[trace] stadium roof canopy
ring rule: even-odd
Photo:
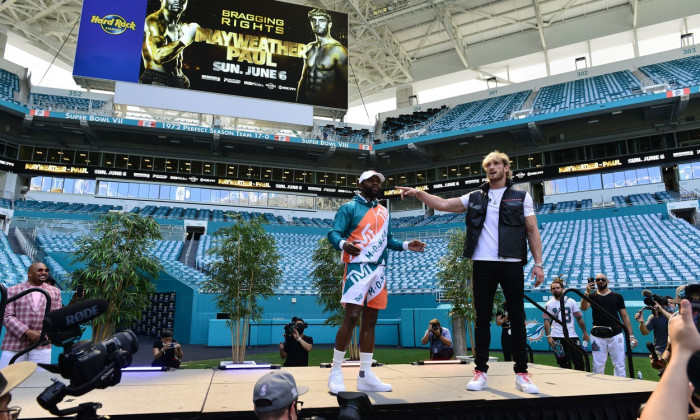
[[[584,58],[587,66],[602,64],[681,47],[680,36],[700,29],[700,2],[696,0],[310,0],[289,2],[344,12],[350,15],[350,44],[351,64],[349,86],[351,107],[363,99],[370,101],[393,98],[397,87],[412,85],[415,93],[470,80],[483,89],[487,87],[487,80],[501,85],[576,70],[575,58]],[[9,42],[33,46],[46,53],[45,59],[55,56],[57,64],[65,68],[72,67],[82,0],[3,0],[0,4],[0,29],[10,35]],[[451,97],[469,92],[457,90]]]

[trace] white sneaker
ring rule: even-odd
[[[343,392],[346,390],[342,371],[333,372],[333,371],[329,374],[328,387],[331,394],[336,394],[339,392]]]
[[[361,371],[357,379],[357,391],[364,391],[387,392],[392,391],[392,385],[384,383],[372,372],[363,372]]]
[[[486,373],[480,371],[475,369],[473,378],[468,382],[466,389],[470,391],[479,391],[485,388],[488,388],[487,375]]]
[[[525,393],[532,394],[538,394],[539,391],[536,385],[531,382],[531,373],[517,373],[516,376],[516,381],[515,385],[516,389]]]

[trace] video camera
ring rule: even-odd
[[[361,392],[354,392],[342,391],[337,394],[337,398],[340,408],[338,416],[338,420],[361,420],[365,414],[370,414],[372,411],[372,406],[371,402],[366,394]]]
[[[89,340],[77,341],[83,333],[79,324],[93,320],[106,311],[108,302],[100,299],[91,299],[55,310],[44,318],[43,329],[54,344],[62,346],[65,351],[58,357],[58,365],[48,364],[38,364],[49,372],[58,374],[71,381],[68,386],[53,378],[54,384],[46,388],[37,398],[38,404],[54,415],[61,416],[76,414],[78,419],[88,419],[97,418],[96,409],[101,407],[101,403],[84,403],[76,407],[60,410],[57,406],[66,395],[79,396],[97,388],[102,389],[118,384],[121,379],[121,369],[130,365],[132,361],[132,355],[138,351],[138,342],[134,333],[129,330],[118,333],[106,340],[94,344]]]
[[[308,324],[304,321],[302,325],[297,325],[297,321],[299,321],[298,317],[293,317],[291,323],[285,325],[284,330],[284,334],[285,340],[293,340],[293,332],[296,330],[301,335],[305,329],[308,328]]]
[[[649,307],[648,309],[652,309],[657,304],[661,306],[668,306],[669,302],[669,298],[655,294],[650,291],[646,289],[642,291],[642,295],[645,296],[644,301],[645,305]]]

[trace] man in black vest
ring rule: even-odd
[[[516,389],[526,393],[539,393],[538,387],[532,383],[527,367],[524,297],[524,274],[522,266],[527,263],[527,242],[535,262],[531,277],[536,279],[533,286],[538,287],[544,280],[542,261],[542,245],[531,196],[526,192],[513,189],[512,175],[508,155],[495,151],[485,157],[482,164],[489,180],[478,189],[458,198],[444,199],[413,188],[399,187],[402,196],[413,196],[435,210],[456,213],[466,213],[466,238],[463,256],[473,261],[473,292],[476,312],[475,335],[475,367],[474,376],[467,386],[467,390],[478,391],[488,387],[487,376],[490,339],[490,322],[492,317],[494,296],[499,282],[505,296],[511,327],[512,351],[516,376]]]

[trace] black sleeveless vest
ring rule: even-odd
[[[527,262],[527,231],[525,223],[524,209],[523,204],[527,192],[512,189],[513,184],[512,180],[506,180],[506,189],[503,195],[499,210],[498,239],[498,256],[504,258],[520,258],[524,266]],[[468,206],[465,220],[466,226],[466,235],[463,256],[467,258],[471,258],[475,250],[485,221],[488,203],[489,183],[484,183],[469,196]]]

